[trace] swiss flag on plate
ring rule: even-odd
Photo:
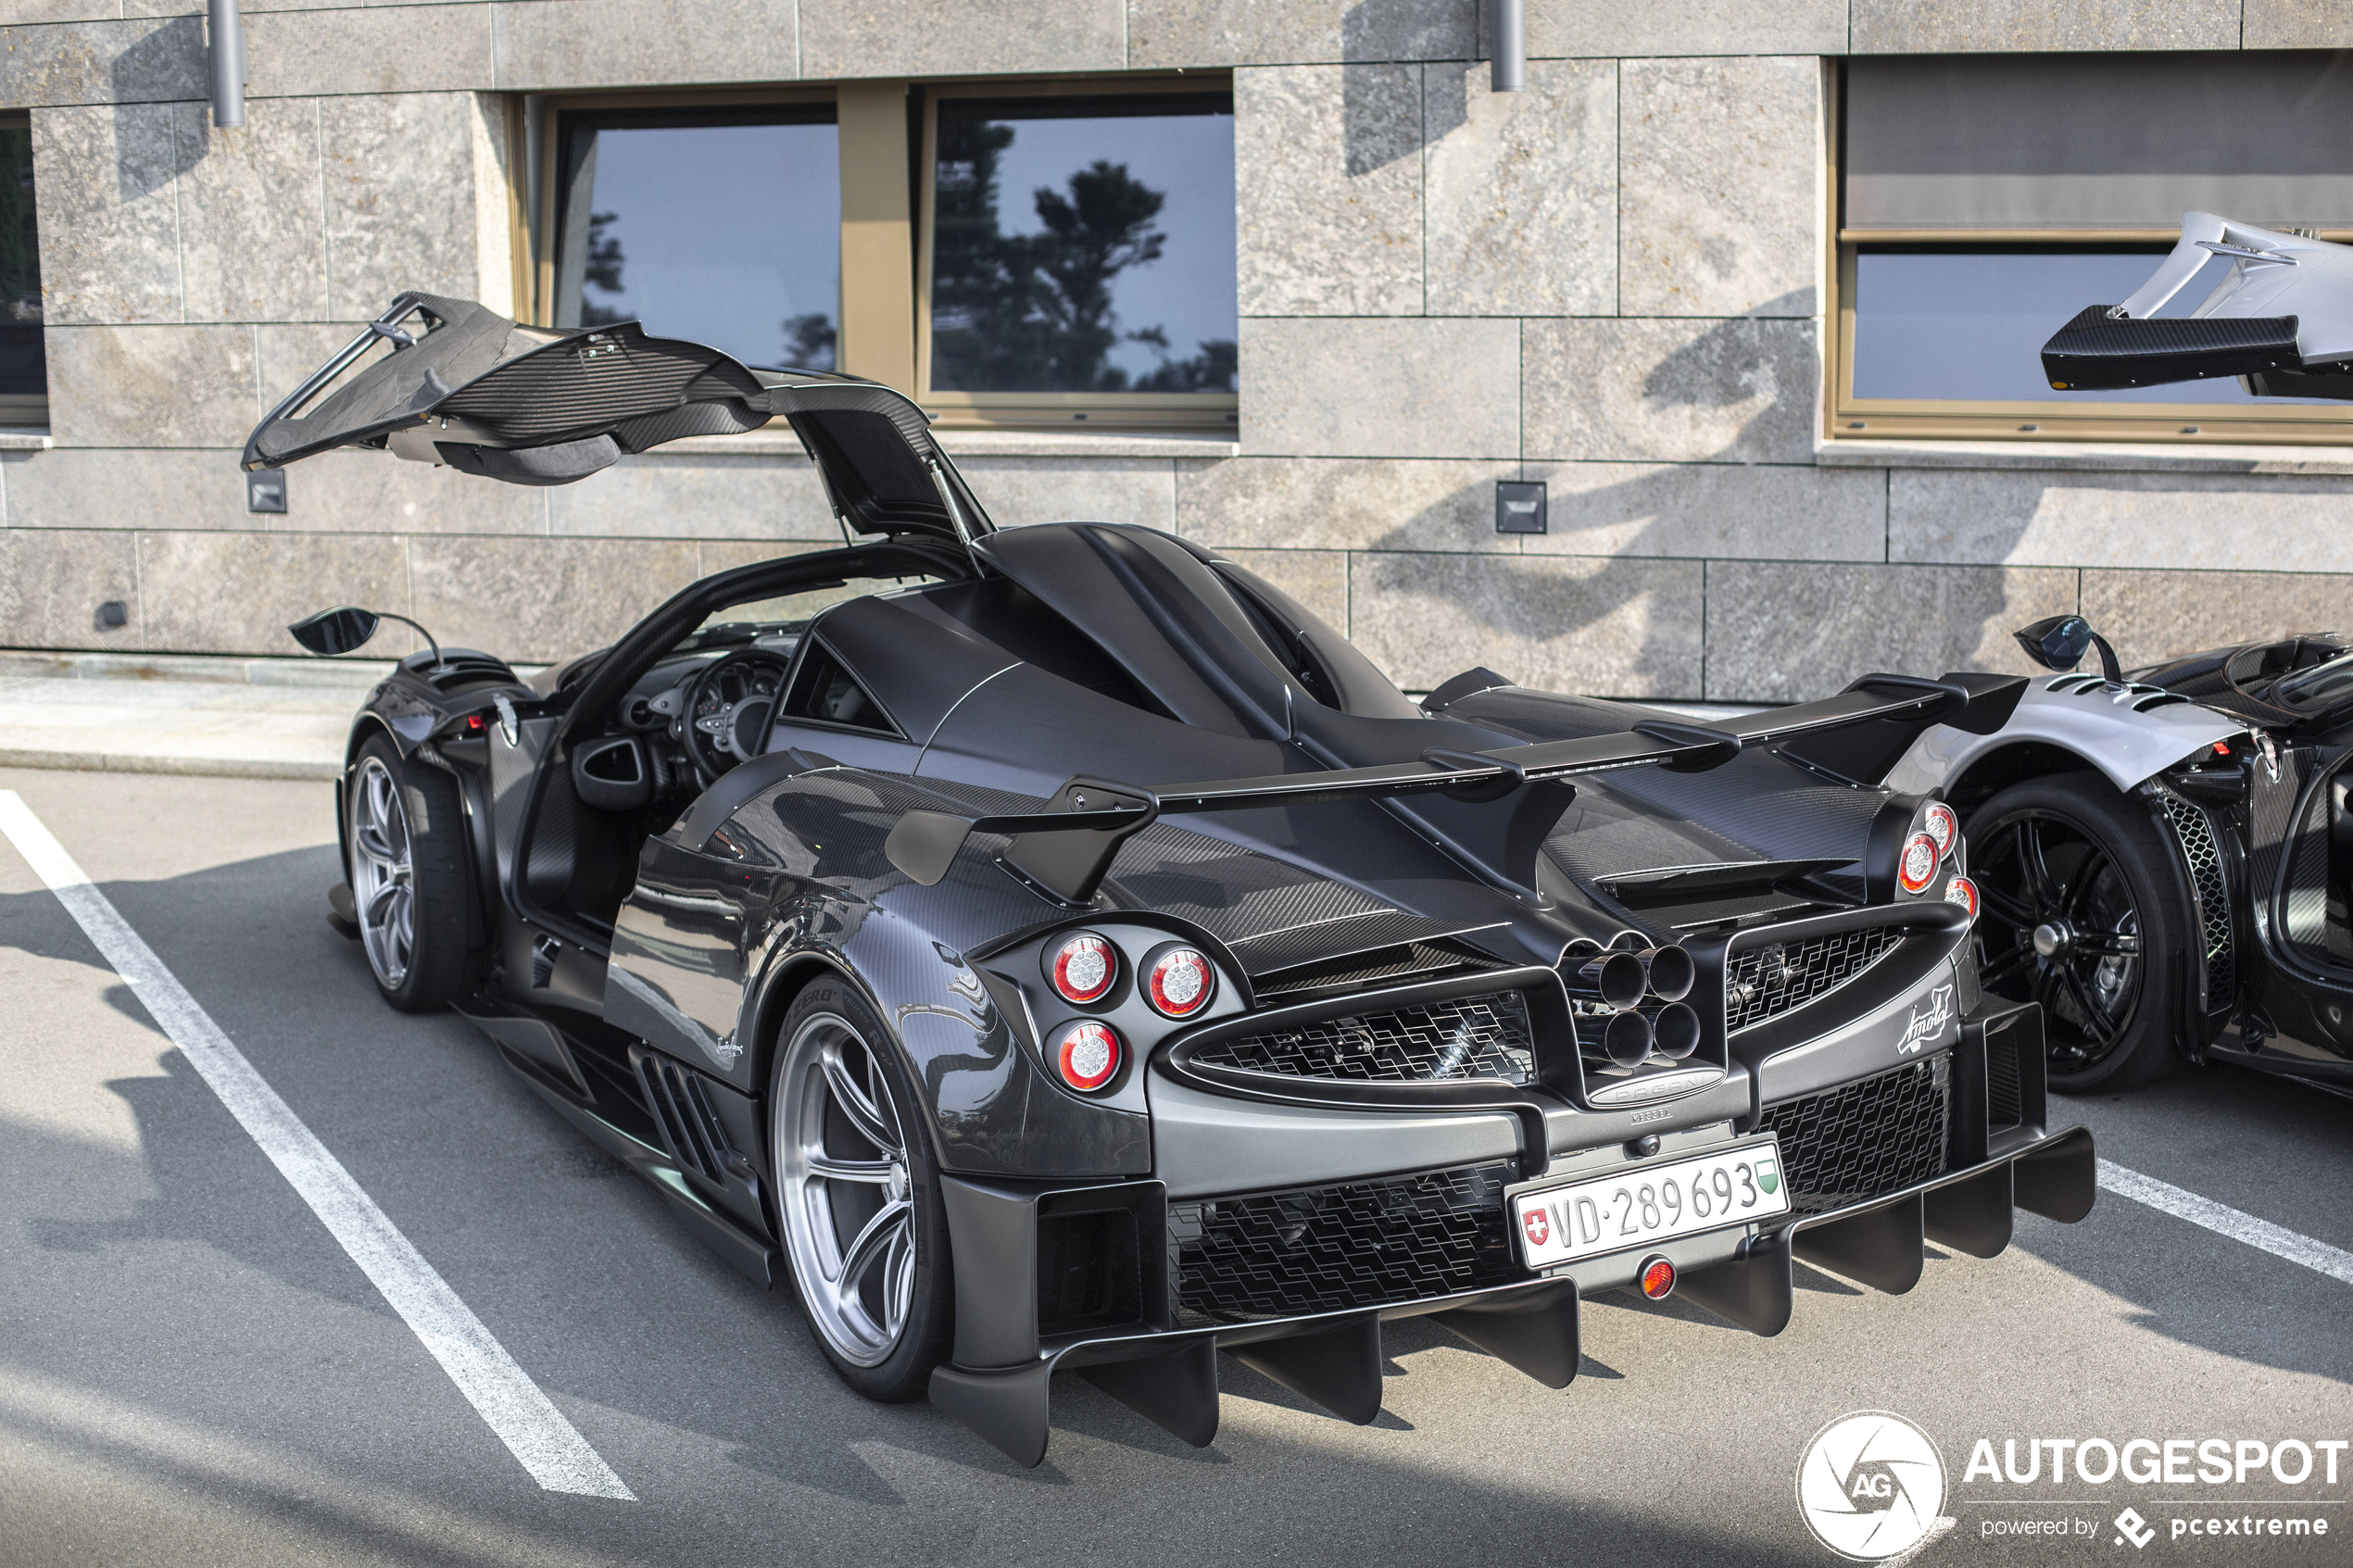
[[[1523,1216],[1523,1225],[1529,1242],[1532,1246],[1542,1247],[1549,1237],[1549,1222],[1545,1210],[1540,1208],[1528,1210]]]

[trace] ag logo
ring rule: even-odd
[[[1544,1210],[1538,1208],[1528,1210],[1523,1217],[1523,1226],[1529,1243],[1541,1248],[1549,1237],[1549,1219]]]
[[[1875,1562],[1894,1557],[1923,1541],[1939,1515],[1945,1496],[1945,1476],[1939,1451],[1925,1433],[1906,1419],[1889,1412],[1865,1411],[1840,1417],[1817,1433],[1805,1451],[1797,1474],[1797,1499],[1804,1518],[1816,1537],[1837,1555],[1857,1562]]]
[[[1936,987],[1928,999],[1913,1011],[1906,1029],[1896,1045],[1896,1053],[1900,1055],[1917,1052],[1941,1037],[1955,1014],[1953,1004],[1955,986],[1948,985]]]

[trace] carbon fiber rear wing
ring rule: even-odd
[[[1891,674],[1867,674],[1837,696],[1712,723],[1643,721],[1629,732],[1474,752],[1432,749],[1406,762],[1151,787],[1076,775],[1038,812],[972,816],[920,809],[905,812],[887,837],[885,853],[898,870],[924,886],[941,881],[974,832],[1011,835],[1001,862],[1038,889],[1065,903],[1090,902],[1122,842],[1163,816],[1438,793],[1509,810],[1507,801],[1529,784],[1642,765],[1694,772],[1719,767],[1754,746],[1775,746],[1801,765],[1847,779],[1838,761],[1898,756],[1921,731],[1937,722],[1988,735],[2007,722],[2027,686],[2023,677],[1969,672],[1931,680]]]

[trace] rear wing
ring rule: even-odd
[[[1014,873],[1060,901],[1081,906],[1091,900],[1123,842],[1162,816],[1439,793],[1511,811],[1524,786],[1641,765],[1696,772],[1722,766],[1754,746],[1778,746],[1801,765],[1839,775],[1806,754],[1806,747],[1847,732],[1874,758],[1894,743],[1896,757],[1922,729],[1940,723],[1987,735],[2007,722],[2028,685],[2024,677],[1959,672],[1934,681],[1890,674],[1868,674],[1837,696],[1709,724],[1644,721],[1631,731],[1475,752],[1431,750],[1408,762],[1147,788],[1083,775],[1069,779],[1039,812],[972,815],[920,809],[904,812],[886,841],[886,855],[898,870],[924,886],[940,882],[975,832],[1012,835],[1001,860]],[[1496,868],[1521,882],[1517,868]]]

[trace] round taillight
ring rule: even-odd
[[[1904,892],[1913,895],[1923,893],[1933,881],[1942,858],[1935,841],[1925,831],[1912,834],[1903,847],[1898,863],[1898,882]]]
[[[1950,856],[1959,833],[1957,820],[1951,809],[1942,802],[1931,802],[1924,810],[1921,821],[1922,830],[1931,838],[1940,856]]]
[[[1971,922],[1977,917],[1979,909],[1979,892],[1973,882],[1966,876],[1956,876],[1948,883],[1944,897],[1945,901],[1963,907]]]
[[[1677,1281],[1677,1271],[1671,1261],[1662,1255],[1653,1255],[1642,1263],[1639,1282],[1642,1294],[1651,1300],[1663,1300],[1672,1294]]]
[[[1088,1003],[1101,998],[1112,989],[1118,973],[1118,953],[1109,940],[1094,933],[1081,932],[1063,937],[1059,946],[1049,950],[1048,972],[1054,988],[1063,998],[1076,1003]]]
[[[1190,947],[1174,943],[1156,949],[1144,961],[1146,995],[1151,1006],[1163,1015],[1173,1018],[1189,1017],[1202,1010],[1212,999],[1215,985],[1214,970],[1204,954]]]
[[[1073,1088],[1087,1092],[1098,1090],[1111,1080],[1120,1066],[1123,1049],[1119,1035],[1106,1025],[1093,1021],[1082,1021],[1067,1027],[1058,1040],[1054,1053],[1056,1065],[1063,1080]]]

